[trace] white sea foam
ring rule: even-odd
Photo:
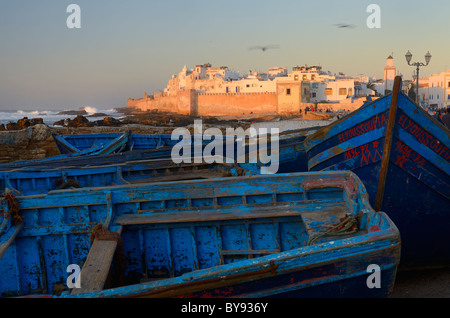
[[[45,124],[52,126],[57,121],[68,118],[72,119],[76,117],[76,115],[57,115],[63,110],[0,110],[0,125],[3,124],[5,125],[11,122],[16,122],[20,119],[27,117],[28,119],[37,118],[42,118]],[[114,109],[108,109],[104,110],[89,106],[87,106],[83,109],[90,115],[97,113],[104,113],[119,120],[119,118],[124,115],[116,112]],[[100,118],[94,117],[89,120],[97,120]]]
[[[91,115],[93,114],[98,113],[98,112],[97,108],[89,106],[85,106],[87,107],[84,107],[84,110],[89,114],[87,115]]]

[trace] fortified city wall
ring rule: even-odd
[[[296,98],[295,102],[285,103],[285,97],[279,93],[274,93],[270,92],[264,93],[198,93],[192,89],[190,90],[178,90],[176,95],[166,96],[162,93],[147,95],[140,99],[128,99],[127,103],[127,107],[133,107],[144,111],[151,110],[168,111],[182,114],[200,116],[222,116],[229,115],[233,116],[262,113],[277,113],[281,115],[288,114],[298,114],[300,109],[304,110],[307,106],[310,108],[316,104],[310,103],[302,103],[300,97]],[[321,103],[317,104],[318,108],[323,110],[330,109],[335,111],[341,109],[351,111],[358,109],[366,100],[360,99],[353,101],[349,100],[338,103]]]

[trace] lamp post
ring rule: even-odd
[[[416,70],[417,81],[416,86],[417,84],[416,93],[416,101],[418,105],[420,105],[419,88],[419,70],[420,66],[426,66],[428,65],[430,61],[432,56],[431,55],[428,51],[425,57],[426,64],[419,62],[417,62],[411,63],[412,55],[409,49],[405,56],[408,64],[410,66],[416,66]]]

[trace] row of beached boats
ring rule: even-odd
[[[282,134],[275,150],[267,145],[268,151],[278,151],[278,173],[267,175],[260,173],[268,163],[238,161],[234,154],[224,163],[174,163],[171,157],[172,147],[180,140],[172,140],[171,135],[136,135],[131,133],[54,136],[62,155],[42,160],[16,162],[0,165],[0,270],[0,296],[6,297],[219,297],[387,297],[393,290],[397,269],[450,265],[450,222],[449,131],[400,92],[401,79],[397,77],[393,93],[363,106],[358,110],[326,127],[316,127]],[[244,139],[246,158],[250,157],[250,148]]]

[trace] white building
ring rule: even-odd
[[[268,73],[267,71],[267,76],[270,80],[271,79],[278,77],[281,77],[288,76],[287,69],[286,67],[270,67]]]
[[[419,83],[419,95],[421,104],[426,107],[426,106],[434,108],[445,108],[450,107],[450,70],[441,72],[440,74],[433,74],[428,77],[420,78]]]
[[[193,70],[188,70],[186,66],[183,69],[177,76],[173,76],[165,90],[165,94],[171,94],[174,89],[195,89],[199,92],[208,93],[264,93],[266,92],[275,93],[277,89],[277,83],[285,81],[307,81],[311,83],[311,87],[310,96],[311,102],[328,102],[335,103],[356,97],[362,97],[375,94],[372,90],[368,89],[365,81],[370,79],[364,76],[354,77],[345,76],[343,73],[335,74],[323,71],[321,66],[299,66],[293,67],[292,72],[288,73],[286,67],[271,67],[267,73],[259,73],[255,71],[250,71],[248,75],[242,76],[237,72],[231,71],[226,66],[212,67],[210,63],[196,65]]]

